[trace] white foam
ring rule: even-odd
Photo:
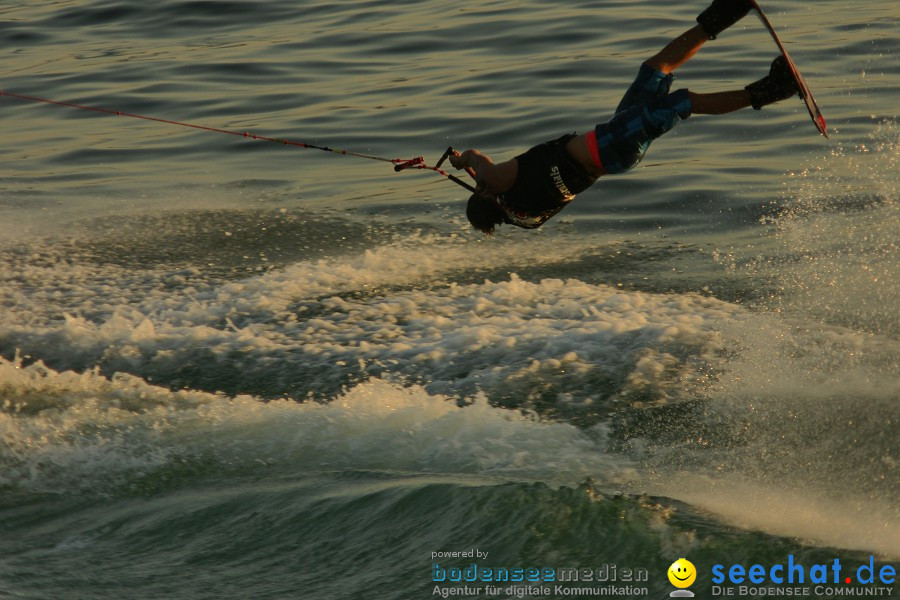
[[[883,123],[865,142],[833,147],[831,156],[816,160],[812,168],[790,176],[784,212],[771,220],[774,248],[764,255],[753,247],[754,257],[746,259],[741,275],[777,281],[779,291],[769,307],[742,323],[723,321],[718,330],[724,338],[734,340],[731,358],[706,391],[710,400],[699,425],[725,427],[730,443],[706,443],[698,433],[692,441],[694,452],[663,452],[654,469],[664,474],[658,491],[708,509],[736,524],[782,535],[796,536],[822,544],[879,552],[891,558],[900,557],[900,514],[896,500],[900,487],[897,447],[897,400],[900,396],[900,313],[895,309],[900,292],[898,243],[900,220],[897,190],[900,137],[895,123]],[[691,463],[677,479],[668,478],[665,458],[673,458],[668,466]]]
[[[431,392],[472,394],[474,387],[520,386],[523,394],[540,392],[536,382],[566,376],[568,391],[588,402],[611,392],[607,389],[590,392],[600,378],[620,382],[650,400],[663,401],[703,383],[702,368],[722,346],[715,324],[723,319],[742,319],[748,315],[740,307],[697,295],[665,295],[628,291],[573,279],[548,279],[530,283],[511,273],[504,280],[467,284],[446,283],[447,274],[461,269],[558,261],[559,241],[552,252],[539,240],[526,256],[516,244],[496,244],[487,255],[479,245],[432,237],[406,240],[340,258],[297,263],[279,271],[239,281],[165,287],[149,274],[83,265],[38,266],[18,265],[17,284],[2,292],[19,313],[0,325],[0,336],[55,365],[81,368],[102,363],[122,371],[165,375],[196,359],[197,349],[216,357],[248,356],[252,367],[277,369],[276,363],[297,365],[294,374],[282,370],[273,384],[290,387],[299,379],[333,374],[339,365],[360,364],[366,373],[380,375],[386,370],[428,381]],[[575,242],[564,251],[569,258],[587,250],[587,246]]]
[[[895,337],[900,336],[900,311],[895,310],[900,293],[900,190],[900,127],[894,122],[881,123],[864,141],[834,146],[829,156],[818,159],[813,167],[791,175],[786,191],[787,209],[773,222],[776,227],[775,238],[787,259],[778,265],[775,272],[782,283],[781,310]]]
[[[803,489],[763,484],[735,475],[702,476],[690,473],[675,473],[665,477],[655,485],[655,492],[676,498],[708,511],[737,526],[800,539],[802,542],[877,553],[884,559],[900,559],[900,524],[895,506],[868,498],[859,498],[856,502],[836,500],[826,495],[814,495]]]
[[[643,466],[652,472],[671,456],[695,477],[730,470],[826,515],[815,497],[824,489],[828,504],[841,507],[840,480],[893,471],[843,465],[815,492],[790,472],[827,463],[827,450],[844,437],[818,414],[823,403],[839,411],[848,407],[846,399],[877,402],[863,410],[877,426],[889,405],[898,342],[850,330],[752,310],[695,294],[654,294],[576,279],[524,280],[508,270],[563,263],[593,252],[591,241],[535,237],[527,243],[478,243],[435,235],[386,243],[363,253],[296,263],[280,271],[224,283],[193,272],[136,271],[53,256],[4,264],[0,338],[65,369],[97,366],[167,379],[186,363],[208,372],[241,368],[275,390],[323,387],[331,401],[328,405],[166,390],[129,376],[104,377],[2,365],[3,399],[26,400],[27,410],[5,409],[0,425],[10,453],[4,455],[4,483],[31,489],[103,489],[184,469],[282,470],[303,473],[332,469],[370,469],[422,473],[461,473],[573,483],[588,477],[616,482],[630,477],[604,450],[602,427],[586,432],[563,423],[542,422],[512,410],[488,406],[483,397],[527,405],[540,402],[596,420],[609,405],[637,407],[685,399],[706,401],[706,416],[736,430],[734,452],[712,452],[702,444],[651,445]],[[788,527],[795,516],[722,508],[737,492],[698,493],[675,486],[660,491],[715,511],[725,519],[772,532],[833,542],[822,519],[811,519],[803,533]],[[896,460],[867,424],[859,460]],[[757,457],[776,451],[786,458],[781,472],[761,475]],[[869,506],[880,511],[885,493],[870,484]],[[371,380],[340,392],[348,372]],[[809,439],[810,453],[791,452],[791,442]],[[486,281],[471,282],[467,268],[492,273]],[[460,397],[476,402],[463,410],[455,405]],[[418,380],[424,387],[397,383]],[[855,519],[844,515],[847,530]]]
[[[126,375],[108,379],[96,374],[57,373],[38,364],[23,368],[14,363],[0,360],[0,397],[4,403],[0,418],[0,438],[2,442],[0,485],[29,490],[66,493],[78,490],[102,491],[147,477],[167,478],[172,470],[277,472],[283,475],[338,470],[375,470],[408,473],[466,474],[573,484],[589,477],[605,482],[632,476],[625,463],[604,453],[605,430],[598,426],[586,431],[561,423],[545,422],[518,411],[492,407],[481,397],[469,406],[459,407],[454,400],[428,394],[416,386],[405,388],[375,380],[355,387],[328,404],[283,400],[263,402],[247,396],[231,398],[197,392],[171,392]]]

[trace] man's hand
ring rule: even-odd
[[[476,193],[485,197],[495,197],[511,188],[515,182],[517,171],[517,163],[515,158],[496,166],[491,158],[477,150],[470,149],[464,152],[452,154],[448,157],[454,168],[465,169],[472,175],[476,182]]]
[[[454,150],[453,154],[448,157],[450,162],[454,168],[459,169],[465,168],[471,166],[467,164],[467,157],[464,155],[471,154],[471,150],[467,150],[464,154]]]
[[[478,182],[482,182],[485,176],[485,171],[493,166],[493,161],[487,156],[476,150],[469,149],[460,154],[457,152],[449,157],[451,164],[458,169],[464,169]]]

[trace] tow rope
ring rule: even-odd
[[[319,150],[336,154],[386,162],[393,164],[395,173],[408,169],[431,170],[447,178],[457,184],[473,192],[476,188],[452,174],[448,173],[440,168],[444,161],[456,151],[449,146],[435,166],[428,166],[422,156],[411,159],[388,158],[303,142],[280,138],[275,138],[251,133],[206,126],[115,110],[18,94],[0,90],[0,96],[12,98],[30,102],[47,104],[112,115],[139,119],[183,127],[231,135],[253,140],[266,141],[296,147]],[[467,168],[470,175],[474,178],[474,172]]]

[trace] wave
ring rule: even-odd
[[[490,406],[482,396],[464,407],[449,398],[431,395],[416,386],[402,388],[377,379],[354,387],[328,403],[298,402],[286,399],[264,402],[250,396],[227,397],[195,391],[171,391],[122,373],[110,379],[95,373],[56,372],[38,363],[28,366],[0,360],[0,438],[5,443],[0,458],[0,485],[6,489],[57,494],[88,493],[146,493],[191,479],[218,476],[296,476],[347,470],[474,475],[481,477],[551,482],[573,485],[588,477],[615,480],[630,472],[626,461],[610,457],[603,449],[606,432],[600,425],[586,431],[567,424],[543,421],[532,414]]]

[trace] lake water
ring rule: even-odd
[[[694,116],[655,143],[643,164],[627,175],[604,178],[538,232],[503,227],[490,239],[470,229],[463,214],[467,193],[431,171],[394,172],[390,164],[158,123],[0,97],[4,127],[0,158],[0,599],[429,598],[456,585],[434,582],[435,568],[618,568],[618,597],[667,597],[669,564],[685,556],[697,566],[697,596],[716,597],[713,565],[842,564],[841,582],[809,596],[842,597],[832,587],[873,590],[880,584],[842,580],[871,559],[876,570],[900,561],[900,323],[897,90],[900,85],[900,9],[884,0],[800,2],[763,3],[829,119],[831,140],[818,136],[800,99],[724,116]],[[242,0],[8,0],[0,6],[3,91],[388,157],[437,159],[449,144],[505,158],[566,132],[586,130],[608,117],[642,61],[692,24],[703,4],[627,1],[414,2]],[[721,35],[679,71],[676,86],[705,92],[740,88],[764,75],[777,49],[752,15]],[[481,584],[480,598],[564,598],[558,591],[488,590]],[[624,581],[627,568],[650,573],[642,584]],[[474,549],[488,557],[437,556]]]

